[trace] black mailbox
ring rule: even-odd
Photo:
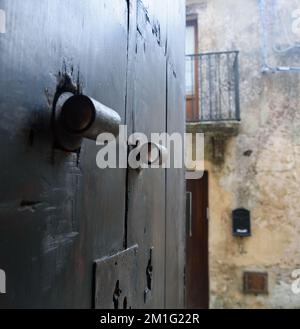
[[[240,208],[233,211],[233,235],[236,236],[243,237],[247,237],[251,236],[251,228],[250,215],[250,211],[246,209],[242,208]]]

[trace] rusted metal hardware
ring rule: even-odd
[[[163,167],[167,163],[169,154],[168,149],[162,145],[153,142],[149,142],[138,144],[136,144],[129,140],[128,144],[135,152],[129,155],[129,163],[133,159],[130,158],[133,154],[135,161],[137,157],[139,159],[138,163],[140,164],[136,167],[132,166],[132,163],[129,164],[131,168],[139,170],[139,171],[145,168],[152,167],[152,168]]]
[[[94,302],[95,309],[123,309],[138,308],[138,297],[139,293],[138,288],[138,281],[139,267],[138,256],[139,248],[137,244],[112,256],[106,257],[95,261],[94,285],[95,289]]]
[[[142,158],[144,163],[150,165],[148,166],[154,165],[161,166],[166,163],[168,155],[168,151],[164,146],[154,143],[150,142],[148,143],[143,145],[142,144],[140,154],[141,152]]]
[[[121,119],[118,113],[95,100],[85,95],[77,95],[67,92],[61,95],[56,103],[55,112],[54,129],[56,141],[59,147],[67,151],[75,151],[79,149],[83,138],[87,138],[92,140],[96,140],[98,135],[102,133],[110,133],[117,137],[119,133],[119,126],[121,123]]]

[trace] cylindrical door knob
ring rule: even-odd
[[[121,119],[118,113],[97,101],[85,95],[75,95],[71,93],[63,93],[58,100],[55,109],[55,133],[56,139],[60,147],[69,151],[74,151],[79,149],[83,138],[86,138],[96,140],[98,135],[102,133],[110,133],[117,137],[119,133],[119,127],[121,123]]]
[[[146,164],[150,166],[161,166],[165,164],[167,160],[168,156],[168,150],[162,145],[151,142],[149,142],[141,146],[140,152],[141,154],[141,158],[144,164]]]

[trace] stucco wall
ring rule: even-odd
[[[239,135],[227,141],[223,165],[212,162],[208,146],[205,165],[209,173],[210,225],[209,238],[210,280],[211,308],[300,308],[300,295],[293,294],[291,287],[293,270],[300,268],[300,98],[300,73],[262,73],[261,42],[260,36],[261,30],[258,0],[210,0],[206,1],[188,1],[188,12],[197,12],[199,16],[199,52],[234,50],[240,50],[240,76],[241,122]],[[242,277],[245,270],[267,271],[269,275],[269,294],[265,296],[244,295]],[[251,209],[252,227],[252,238],[237,238],[232,236],[231,211],[240,207]],[[294,54],[286,54],[286,62],[293,58]],[[296,55],[300,57],[300,49]]]

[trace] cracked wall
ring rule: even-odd
[[[299,200],[300,174],[300,73],[283,72],[263,74],[261,70],[262,65],[261,48],[261,32],[259,2],[255,0],[210,0],[206,1],[187,1],[187,13],[198,13],[199,45],[199,52],[240,50],[240,76],[241,122],[239,135],[230,139],[226,144],[224,162],[221,166],[214,164],[207,149],[205,166],[209,173],[210,227],[209,239],[210,279],[210,303],[212,308],[300,308],[300,296],[293,293],[291,289],[293,271],[300,267],[300,204]],[[269,295],[247,295],[243,293],[243,271],[266,271],[269,275]],[[231,214],[232,210],[243,206],[251,211],[252,237],[246,238],[237,238],[232,236]],[[285,53],[287,64],[296,53]],[[289,2],[286,2],[286,9],[289,10]]]

